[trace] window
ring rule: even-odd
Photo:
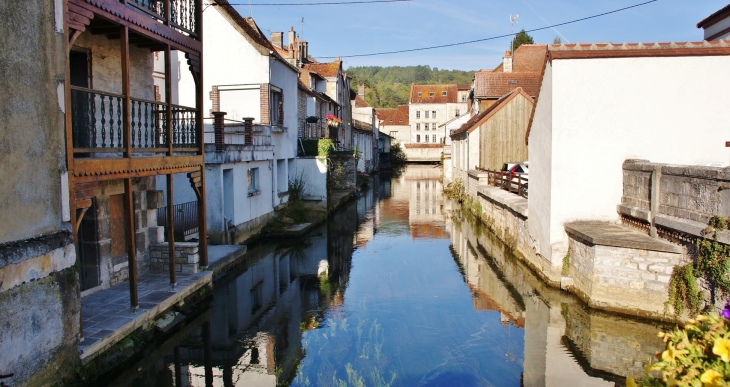
[[[435,120],[436,116],[436,111],[432,111],[432,118],[434,118]]]
[[[420,135],[416,135],[416,142],[419,143],[420,141]]]
[[[398,133],[397,131],[392,131],[388,134],[393,138],[396,138]]]
[[[420,123],[416,123],[416,130],[420,130]]]
[[[428,143],[429,141],[429,137],[430,136],[426,135],[424,137],[424,142]]]
[[[393,119],[391,118],[390,117],[389,122],[393,122]]]
[[[270,121],[272,125],[283,125],[283,119],[284,121],[283,112],[283,103],[282,92],[279,90],[271,90],[270,95],[270,103],[269,107],[270,111]]]
[[[456,116],[456,117],[460,116],[460,110],[458,109],[457,108],[455,112]]]
[[[432,142],[436,143],[437,141],[437,137],[436,135],[432,135]]]
[[[420,111],[416,111],[416,118],[420,118],[420,114],[421,112]]]
[[[462,102],[466,102],[467,101],[467,97],[466,95],[462,95],[461,100]]]
[[[422,92],[418,92],[418,97],[422,97]]]
[[[429,125],[430,124],[426,123],[424,125],[424,130],[427,130],[425,131],[429,130]]]
[[[447,91],[442,91],[442,96],[447,96]]]
[[[259,168],[249,168],[247,177],[248,191],[248,196],[252,196],[260,193],[259,180]]]
[[[433,97],[434,96],[434,92],[429,92],[429,97]]]
[[[429,118],[429,111],[425,111],[425,118]]]

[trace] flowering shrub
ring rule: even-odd
[[[689,320],[683,329],[678,328],[668,333],[660,332],[659,336],[667,343],[667,349],[657,356],[657,362],[652,364],[651,359],[645,370],[644,378],[638,383],[631,378],[627,379],[627,387],[638,386],[676,386],[711,387],[728,386],[730,379],[730,319],[730,301],[721,314],[699,315],[694,319]]]
[[[335,126],[336,126],[342,123],[343,122],[342,119],[332,115],[326,115],[326,118],[325,116],[328,125]]]

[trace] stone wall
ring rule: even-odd
[[[328,185],[330,189],[341,190],[355,189],[356,183],[356,176],[357,160],[351,151],[342,151],[340,152],[330,152],[329,157],[330,162],[329,171],[329,178]]]
[[[175,249],[176,272],[184,274],[193,274],[199,272],[199,249],[198,242],[175,242],[174,251]],[[150,270],[154,272],[165,273],[169,273],[169,247],[168,243],[159,243],[150,246]]]
[[[668,286],[673,267],[680,262],[682,254],[665,252],[591,244],[584,241],[569,233],[570,275],[574,282],[574,287],[588,297],[592,306],[603,306],[613,309],[628,311],[652,312],[660,316],[664,310],[663,305],[667,298]]]
[[[652,204],[658,205],[657,209],[653,210],[655,216],[660,214],[706,224],[713,215],[730,216],[730,167],[725,168],[696,166],[681,166],[652,163],[646,160],[627,160],[623,165],[624,175],[622,205],[637,210],[652,211]]]

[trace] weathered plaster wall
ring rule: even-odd
[[[80,300],[78,296],[78,277],[76,268],[68,268],[40,279],[12,289],[0,294],[0,314],[3,318],[0,333],[0,374],[14,374],[12,378],[2,380],[9,386],[45,386],[57,383],[74,370],[74,363],[78,360],[77,349],[80,315]]]
[[[91,88],[105,92],[122,94],[122,79],[121,46],[120,39],[109,39],[104,35],[93,35],[87,30],[74,41],[74,48],[80,48],[89,49],[91,54]],[[146,48],[140,48],[134,45],[129,46],[131,97],[136,98],[154,100],[154,82],[152,77],[154,69],[154,55]]]
[[[61,193],[69,188],[61,181],[66,172],[63,85],[65,77],[65,46],[63,35],[54,29],[54,2],[33,0],[20,6],[14,2],[1,2],[0,7],[0,18],[3,22],[0,35],[0,94],[3,102],[0,106],[0,184],[0,243],[28,238],[41,234],[50,233],[61,229],[63,205]]]
[[[623,187],[621,166],[625,159],[649,159],[655,162],[694,165],[701,164],[727,166],[729,150],[723,145],[727,139],[727,123],[730,119],[730,78],[717,78],[716,74],[724,72],[730,65],[730,56],[690,56],[685,57],[658,57],[554,60],[546,71],[531,132],[530,145],[531,170],[530,205],[540,210],[531,213],[531,220],[539,221],[539,229],[534,234],[541,244],[538,249],[544,254],[550,249],[550,258],[554,264],[565,254],[568,238],[563,226],[567,222],[579,220],[619,221],[615,206],[620,201]],[[672,74],[685,74],[671,82],[666,81]],[[565,184],[572,176],[582,176],[573,184]],[[595,109],[595,107],[611,105],[611,109]],[[544,239],[549,240],[549,246],[542,245]],[[549,176],[550,185],[542,183]],[[708,98],[687,98],[688,95]],[[553,87],[546,88],[549,81]]]

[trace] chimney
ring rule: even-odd
[[[297,55],[298,63],[303,63],[305,56],[305,45],[303,41],[299,41],[298,44],[298,50]]]
[[[288,39],[287,44],[291,49],[292,47],[296,48],[295,42],[296,38],[296,34],[294,30],[293,25],[288,33]]]
[[[225,136],[224,121],[226,113],[224,112],[216,112],[212,112],[214,119],[214,139],[216,152],[221,152],[225,150]]]
[[[358,87],[358,96],[362,99],[366,98],[365,97],[365,86],[364,84],[360,84]]]
[[[513,64],[513,59],[511,55],[510,51],[506,51],[505,55],[503,59],[503,72],[507,73],[511,73],[512,72]]]
[[[281,49],[282,47],[283,49],[283,32],[272,32],[271,35],[272,44],[276,47]]]
[[[304,61],[308,61],[308,56],[309,58],[308,51],[308,42],[306,41],[302,41],[303,45],[303,55]]]

